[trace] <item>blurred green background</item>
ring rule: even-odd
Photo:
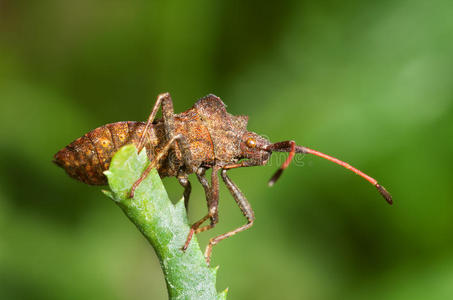
[[[453,5],[450,0],[338,1],[280,1],[270,4],[259,1],[71,1],[49,0],[33,1],[1,0],[0,11],[0,299],[167,299],[166,289],[158,262],[151,248],[122,212],[96,188],[73,180],[51,162],[53,154],[79,136],[103,124],[123,120],[145,120],[159,92],[171,92],[176,112],[184,111],[202,96],[212,92],[224,99],[230,113],[250,115],[249,129],[277,141],[289,139],[348,161],[378,179],[394,195],[395,206],[389,207],[372,186],[348,171],[316,157],[303,157],[303,165],[292,165],[273,188],[267,188],[267,181],[278,165],[230,171],[230,175],[247,196],[255,210],[256,222],[253,228],[219,244],[213,251],[213,265],[220,265],[217,289],[230,288],[229,299],[447,299],[453,297],[453,38]],[[243,216],[222,184],[220,204],[220,222],[216,229],[200,235],[203,248],[209,238],[245,223]],[[192,176],[193,191],[189,219],[196,220],[205,213],[206,205],[201,187]],[[174,202],[182,196],[182,189],[173,177],[163,180]]]

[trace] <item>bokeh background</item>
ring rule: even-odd
[[[345,160],[377,178],[394,195],[395,205],[389,207],[372,186],[353,174],[320,158],[306,156],[298,166],[292,165],[272,189],[266,184],[277,165],[230,171],[230,175],[248,197],[256,213],[255,227],[220,244],[213,251],[213,265],[220,265],[217,289],[229,288],[229,299],[449,299],[453,297],[453,8],[451,0],[337,1],[175,1],[1,0],[0,11],[0,299],[167,299],[165,284],[156,257],[144,238],[98,187],[88,186],[73,180],[50,162],[54,153],[79,136],[103,124],[123,120],[145,120],[159,92],[171,92],[176,112],[184,111],[202,96],[212,92],[224,99],[230,113],[250,115],[249,129],[276,141],[290,139]],[[221,186],[220,223],[215,230],[199,235],[203,248],[209,238],[243,224],[244,219],[227,190]],[[192,176],[194,189],[189,218],[196,221],[207,210],[202,189]],[[180,199],[183,190],[174,178],[163,180],[173,201]]]

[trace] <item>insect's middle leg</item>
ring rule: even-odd
[[[231,180],[227,175],[227,172],[224,168],[221,172],[222,178],[230,192],[240,208],[243,214],[247,219],[247,224],[226,233],[218,236],[211,239],[205,251],[205,257],[208,264],[210,263],[210,258],[213,246],[225,239],[249,228],[252,226],[255,218],[254,213],[249,202],[240,190]]]
[[[211,175],[211,187],[208,182],[204,176],[205,168],[200,168],[197,172],[197,177],[204,188],[207,200],[208,208],[208,213],[202,218],[198,221],[193,224],[192,225],[182,250],[185,251],[188,247],[193,236],[193,234],[197,234],[204,231],[211,229],[217,224],[218,220],[218,210],[219,188],[218,175],[219,167],[213,167]],[[200,227],[204,222],[210,218],[210,224]]]
[[[183,195],[184,199],[184,204],[186,209],[186,213],[188,211],[189,197],[190,199],[191,189],[191,184],[188,178],[187,174],[185,174],[179,177],[178,178],[179,183],[184,187],[184,191]]]

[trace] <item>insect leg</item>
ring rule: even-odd
[[[208,214],[192,225],[182,250],[185,251],[188,247],[193,236],[193,234],[197,234],[204,231],[211,229],[217,224],[218,220],[218,208],[219,188],[218,175],[219,167],[213,167],[211,175],[211,186],[209,186],[208,182],[204,176],[205,168],[200,168],[197,176],[200,182],[205,190],[206,195],[208,204]],[[211,221],[209,225],[204,226],[200,228],[200,227],[208,218]]]
[[[159,94],[153,108],[151,113],[148,118],[147,122],[140,139],[137,147],[139,154],[142,149],[144,145],[145,139],[145,137],[150,127],[154,120],[159,109],[162,103],[163,108],[164,107],[171,107],[171,113],[173,113],[173,108],[172,101],[171,97],[169,93],[161,93],[163,94]]]
[[[181,134],[177,134],[179,135],[173,137],[163,148],[156,156],[154,159],[143,172],[138,180],[132,185],[129,197],[132,198],[134,197],[135,190],[143,180],[147,177],[151,170],[157,166],[159,162],[167,153],[174,142],[183,137]]]
[[[166,139],[168,142],[172,139],[175,133],[175,123],[173,103],[171,97],[169,93],[164,93],[159,95],[154,106],[152,111],[149,117],[139,142],[138,151],[139,153],[141,151],[144,145],[146,135],[150,127],[153,122],[158,111],[160,106],[162,106],[162,113],[164,124]],[[192,166],[192,157],[189,148],[191,147],[184,136],[179,138],[177,142],[179,149],[181,152],[183,161],[187,169],[191,170],[193,173],[195,170]],[[174,148],[172,146],[170,149]]]
[[[191,192],[191,184],[189,180],[188,181],[188,177],[185,173],[183,176],[179,177],[178,178],[179,183],[184,187],[184,194],[183,192],[184,200],[184,204],[187,212],[188,210],[188,205]]]
[[[166,136],[167,140],[171,140],[175,132],[175,125],[174,110],[172,101],[169,93],[168,96],[162,100],[162,111],[163,117]],[[181,153],[184,164],[187,169],[193,172],[197,170],[193,166],[191,153],[190,150],[190,146],[185,137],[186,136],[182,136],[177,142],[178,147]]]
[[[252,226],[255,218],[254,213],[250,204],[246,198],[237,186],[231,180],[228,176],[225,169],[221,171],[221,175],[224,182],[236,202],[240,208],[242,213],[247,219],[247,224],[226,233],[210,239],[209,243],[205,251],[205,257],[208,264],[210,263],[210,258],[213,246],[223,240],[249,228]]]

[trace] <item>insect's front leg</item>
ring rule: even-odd
[[[211,229],[218,223],[218,207],[219,191],[218,172],[220,169],[220,167],[214,166],[212,170],[211,177],[211,187],[208,182],[204,176],[205,169],[200,167],[197,173],[197,177],[204,188],[207,200],[208,208],[208,213],[202,218],[198,221],[193,224],[192,225],[182,250],[185,251],[188,247],[193,236],[193,234],[197,234],[204,231]],[[200,227],[204,222],[210,218],[210,224]]]
[[[260,160],[256,160],[248,159],[250,160],[245,160],[238,163],[236,163],[228,165],[222,167],[223,170],[228,170],[237,168],[248,167],[258,166],[262,166],[266,164],[266,161]]]
[[[254,213],[250,204],[246,198],[237,186],[231,180],[228,176],[225,168],[221,172],[222,179],[236,202],[240,208],[242,213],[246,217],[248,222],[244,225],[233,230],[218,236],[210,239],[209,243],[205,251],[205,258],[209,266],[211,254],[213,246],[225,239],[249,228],[252,226],[255,218]]]

